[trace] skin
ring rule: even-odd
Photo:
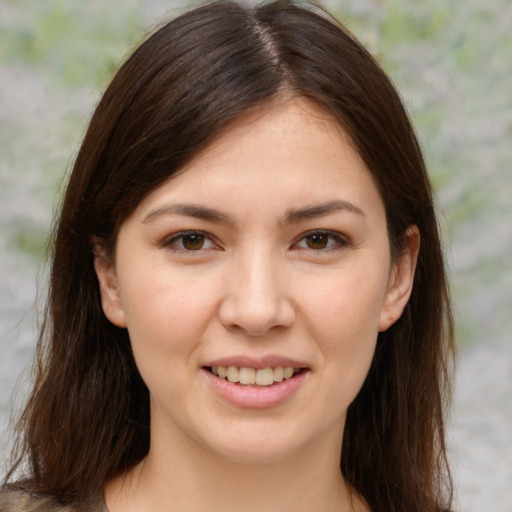
[[[415,226],[408,229],[406,249],[397,262],[391,260],[384,205],[370,174],[339,125],[324,112],[304,99],[291,99],[239,119],[177,175],[146,197],[120,228],[114,261],[110,261],[98,245],[95,266],[99,279],[104,313],[115,325],[128,328],[137,365],[151,395],[151,446],[148,456],[136,469],[109,482],[104,491],[109,511],[256,511],[367,510],[362,499],[350,493],[338,469],[346,411],[362,386],[372,360],[379,331],[386,330],[400,315],[410,295],[420,238]],[[202,368],[208,361],[242,354],[257,359],[269,354],[290,357],[307,365],[307,374],[294,394],[278,406],[250,409],[234,406],[217,396]],[[197,238],[180,236],[193,229]]]

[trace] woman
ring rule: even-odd
[[[228,1],[200,7],[167,24],[140,46],[117,73],[95,111],[71,175],[55,233],[48,312],[38,350],[38,370],[34,388],[20,422],[18,452],[2,493],[1,510],[172,511],[234,510],[439,511],[450,508],[451,487],[444,441],[443,413],[448,383],[447,362],[452,350],[450,306],[431,192],[419,146],[398,95],[374,59],[344,28],[316,8],[301,7],[284,0],[250,9]],[[26,477],[18,476],[26,461]]]

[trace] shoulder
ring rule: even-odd
[[[100,499],[91,499],[84,503],[78,506],[66,506],[59,502],[56,498],[23,490],[5,488],[0,490],[0,512],[105,512],[105,507]]]
[[[0,512],[72,512],[71,509],[60,504],[53,498],[20,490],[8,489],[3,489],[0,493]]]

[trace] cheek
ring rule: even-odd
[[[372,360],[378,334],[379,304],[375,301],[367,301],[363,303],[356,298],[344,293],[340,293],[332,300],[326,302],[322,310],[318,312],[316,327],[319,347],[323,355],[326,368],[333,371],[336,379],[342,379],[344,387],[359,387],[364,379]]]
[[[307,317],[316,328],[324,332],[324,338],[333,340],[341,337],[347,340],[356,339],[363,339],[369,334],[377,334],[381,310],[383,305],[387,288],[388,275],[385,269],[374,268],[370,271],[368,266],[362,266],[361,271],[353,271],[353,269],[341,269],[328,275],[313,280],[302,288],[305,290],[301,297],[301,303]]]
[[[215,311],[218,285],[215,279],[206,280],[201,276],[195,276],[190,272],[182,271],[172,272],[164,266],[137,270],[122,279],[121,300],[125,314],[127,327],[138,364],[145,360],[152,360],[158,364],[166,359],[175,360],[177,355],[188,355],[200,344],[201,336]]]
[[[215,308],[215,284],[211,282],[207,283],[200,279],[194,279],[182,272],[171,272],[161,269],[157,271],[136,271],[123,281],[125,285],[121,294],[132,348],[137,367],[150,392],[153,408],[165,410],[169,403],[181,403],[190,391],[187,384],[197,370],[197,359],[195,355],[201,346],[204,331]]]
[[[357,394],[365,379],[373,358],[378,334],[378,325],[387,283],[387,276],[386,272],[346,273],[340,272],[338,278],[326,280],[323,287],[317,286],[305,298],[305,307],[310,313],[306,316],[311,337],[322,355],[321,365],[324,371],[325,386],[329,389],[327,398],[342,407],[348,407]]]

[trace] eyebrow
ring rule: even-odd
[[[228,215],[217,210],[205,206],[188,204],[173,204],[160,207],[153,210],[143,218],[143,223],[149,223],[154,221],[161,216],[174,215],[187,216],[209,221],[231,225],[234,224],[233,219]]]
[[[179,203],[159,207],[153,210],[144,217],[143,223],[150,223],[163,216],[172,215],[187,216],[222,224],[233,225],[236,224],[232,217],[227,214],[215,209],[200,205],[188,204],[183,204]],[[291,224],[299,222],[303,220],[312,219],[329,215],[340,211],[345,212],[353,213],[366,218],[365,214],[360,208],[349,202],[340,200],[336,200],[325,203],[298,208],[288,209],[285,214],[283,224]]]
[[[291,209],[287,210],[284,219],[284,223],[287,224],[298,222],[304,220],[325,216],[333,213],[343,211],[352,213],[366,218],[365,213],[360,208],[349,202],[340,200],[335,200],[325,203],[304,207],[305,208]]]

